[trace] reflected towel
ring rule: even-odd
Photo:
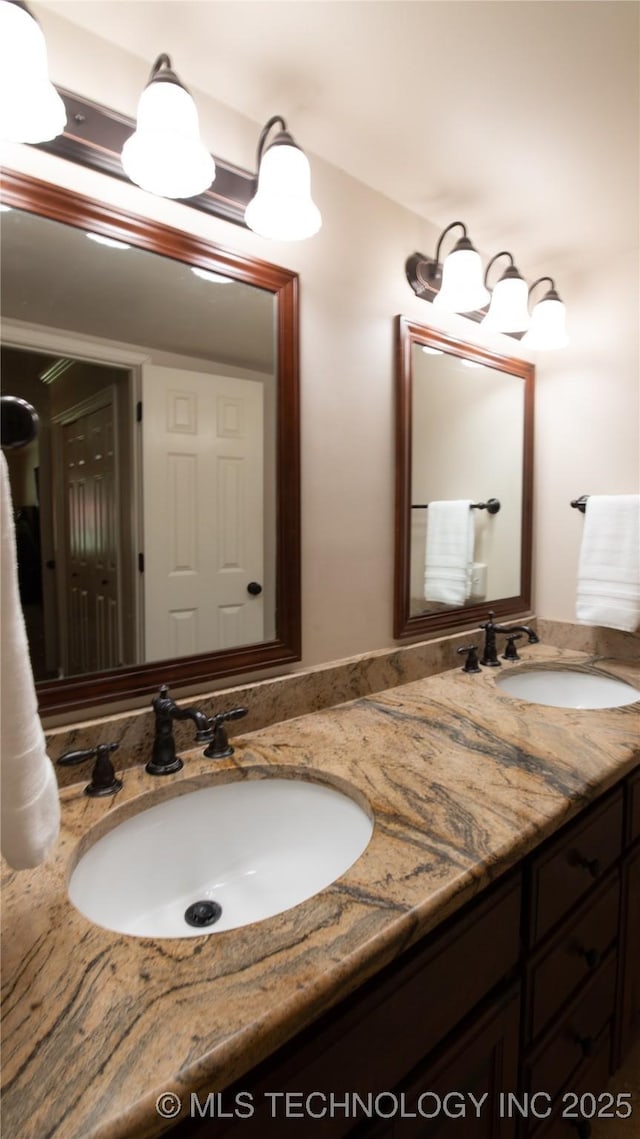
[[[456,606],[463,605],[470,593],[474,548],[475,522],[470,500],[433,501],[428,506],[425,563],[424,595],[426,600]]]
[[[0,677],[1,683],[0,700],[1,722],[0,753],[1,824],[0,843],[2,854],[14,869],[28,869],[44,861],[57,839],[60,817],[58,787],[53,767],[46,753],[44,736],[39,717],[26,633],[19,595],[12,504],[5,456],[0,453],[0,499],[2,535],[0,593]]]
[[[578,572],[576,615],[578,622],[633,632],[640,626],[640,495],[592,496],[587,500]]]

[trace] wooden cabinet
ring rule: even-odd
[[[511,986],[474,1015],[469,1024],[462,1028],[436,1056],[418,1067],[394,1092],[405,1108],[405,1114],[391,1121],[357,1129],[351,1139],[445,1139],[456,1135],[463,1139],[512,1139],[515,1133],[515,1119],[500,1109],[505,1095],[517,1085],[520,990],[517,984]]]
[[[622,895],[620,941],[620,975],[618,1001],[618,1030],[614,1040],[614,1065],[619,1065],[636,1037],[640,1035],[640,769],[627,779],[626,820],[625,828],[627,843],[627,849],[622,866]]]
[[[227,1100],[232,1103],[237,1092],[250,1091],[255,1111],[252,1118],[217,1122],[215,1135],[241,1138],[252,1133],[263,1139],[282,1139],[284,1125],[287,1139],[308,1139],[310,1126],[324,1139],[347,1135],[363,1125],[363,1112],[357,1101],[352,1111],[350,1098],[355,1094],[365,1106],[381,1094],[392,1095],[419,1065],[446,1045],[477,1007],[517,969],[520,952],[521,873],[511,873],[375,977],[344,1002],[297,1037],[230,1090]],[[211,1134],[211,1123],[192,1121],[175,1129],[175,1139],[199,1139]],[[272,1093],[294,1089],[299,1098],[301,1115],[283,1118],[284,1101],[272,1099]],[[519,985],[516,1000],[510,992],[509,1018],[516,1008],[516,1024],[511,1023],[510,1059],[518,1055]],[[381,1124],[380,1113],[365,1123]],[[348,1114],[340,1105],[333,1110],[332,1104],[350,1104]],[[498,1010],[495,1032],[504,1014]],[[308,1105],[321,1119],[310,1118]]]
[[[244,1139],[307,1139],[310,1134],[326,1139],[516,1139],[573,1139],[588,1132],[583,1120],[570,1118],[562,1111],[567,1093],[602,1091],[613,1067],[624,1054],[640,1024],[640,770],[542,844],[528,859],[222,1094],[228,1109],[240,1093],[251,1098],[252,1116],[191,1119],[173,1128],[172,1139]],[[531,1097],[538,1093],[544,1111],[531,1111]],[[285,1092],[293,1096],[285,1116]]]

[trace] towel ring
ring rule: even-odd
[[[22,398],[3,394],[0,398],[1,411],[0,424],[1,445],[4,450],[17,449],[30,443],[36,438],[38,426],[38,415],[32,405]]]

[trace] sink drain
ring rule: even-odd
[[[216,902],[207,900],[203,900],[191,904],[186,910],[184,916],[187,923],[192,926],[197,927],[206,927],[211,925],[218,921],[222,914],[222,907]]]

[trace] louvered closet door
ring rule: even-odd
[[[146,365],[143,372],[144,540],[145,660],[155,660],[218,650],[264,640],[263,596],[252,596],[246,589],[250,581],[262,582],[264,561],[263,516],[263,390],[262,383]]]
[[[69,674],[89,672],[115,667],[121,663],[119,628],[118,551],[116,505],[116,480],[113,403],[83,415],[62,427],[63,463],[65,475],[65,503],[64,538],[66,549],[66,592],[68,640],[66,651],[65,671]]]

